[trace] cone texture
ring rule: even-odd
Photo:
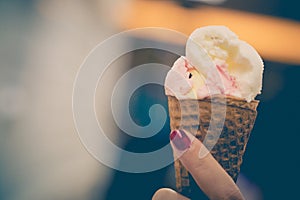
[[[217,96],[200,100],[178,100],[172,96],[168,96],[168,100],[171,130],[178,129],[184,129],[192,133],[198,139],[202,141],[209,150],[214,157],[232,178],[236,182],[239,173],[243,155],[252,129],[257,115],[256,109],[259,102],[257,101],[253,101],[249,103],[244,100],[232,97]],[[199,189],[192,177],[182,165],[179,160],[176,160],[174,164],[175,167],[176,183],[177,190],[183,194],[190,197],[194,190],[199,190]]]

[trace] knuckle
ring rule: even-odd
[[[169,194],[168,194],[169,192],[167,188],[162,188],[158,190],[157,190],[154,195],[153,194],[152,200],[163,200],[167,199],[167,198]]]

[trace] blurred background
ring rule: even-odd
[[[251,0],[246,1],[234,0],[189,1],[185,0],[88,0],[0,0],[0,199],[7,200],[61,200],[132,199],[150,199],[156,190],[162,187],[174,188],[173,165],[154,172],[139,174],[126,173],[110,169],[97,161],[85,150],[76,132],[72,114],[72,91],[77,71],[84,59],[93,47],[110,36],[121,31],[134,28],[151,26],[169,28],[188,35],[198,27],[206,25],[226,25],[258,50],[265,62],[263,93],[258,98],[261,102],[258,109],[258,117],[244,159],[238,183],[247,199],[299,199],[298,185],[300,162],[298,146],[299,137],[299,108],[300,96],[299,92],[300,60],[300,25],[299,2],[292,0]],[[113,142],[124,149],[136,152],[145,152],[159,148],[168,143],[169,128],[168,124],[155,136],[144,140],[130,137],[116,128],[112,119],[107,121],[105,126],[112,127],[109,137]],[[162,87],[155,85],[146,85],[135,92],[130,105],[132,118],[140,125],[145,125],[150,122],[146,115],[150,106],[155,103],[161,104],[167,108],[167,101]],[[171,53],[153,49],[135,51],[119,59],[114,65],[121,66],[123,71],[144,63],[154,62],[171,66],[178,56]],[[132,35],[131,44],[159,42],[175,46],[184,51],[184,44],[170,38],[150,34],[148,35]],[[110,119],[111,114],[106,110],[101,110],[102,103],[100,97],[98,114],[103,118]],[[122,73],[114,66],[112,73],[117,77]],[[110,48],[112,52],[118,46]],[[122,159],[117,161],[122,166]]]

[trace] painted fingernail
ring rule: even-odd
[[[191,142],[190,140],[186,134],[183,130],[175,130],[173,131],[172,131],[170,135],[170,139],[171,141],[178,150],[183,151],[189,148],[191,144]]]

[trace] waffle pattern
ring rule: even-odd
[[[171,130],[178,129],[184,129],[190,132],[203,142],[208,149],[211,149],[211,153],[215,158],[232,178],[236,182],[239,173],[243,155],[252,129],[257,115],[256,109],[259,102],[255,101],[248,103],[244,100],[233,97],[215,96],[201,100],[182,100],[178,101],[174,96],[168,96],[168,100]],[[194,190],[199,190],[195,182],[187,171],[182,165],[178,159],[174,162],[176,177],[176,186],[179,192],[190,197]]]

